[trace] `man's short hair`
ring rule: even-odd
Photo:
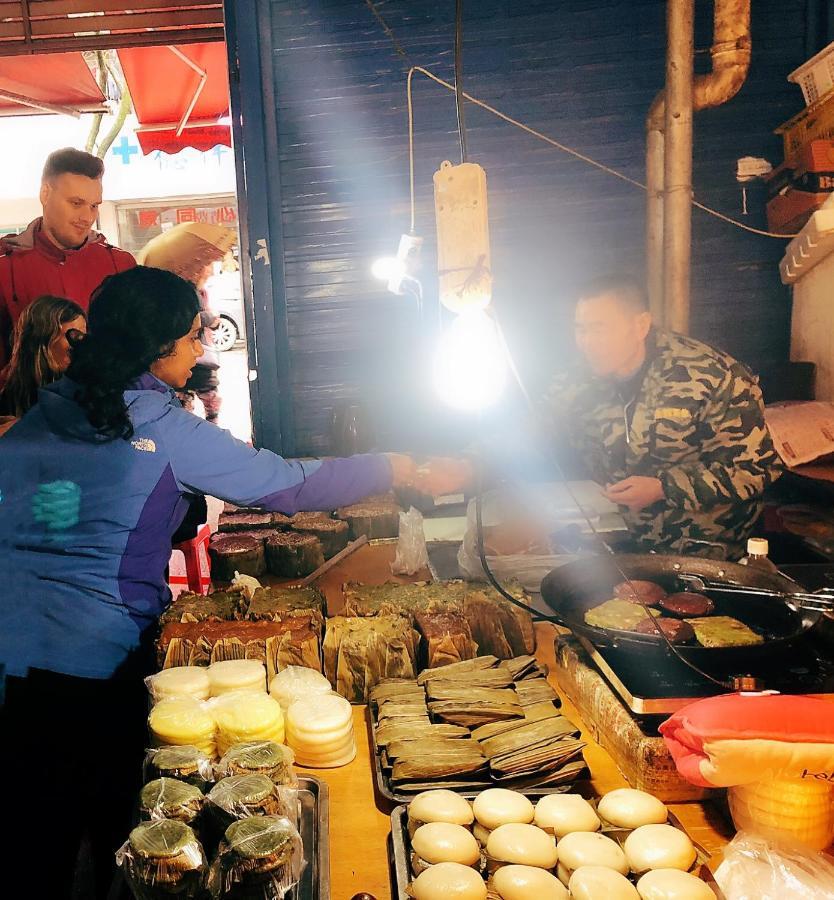
[[[641,282],[632,275],[625,273],[609,273],[592,279],[584,285],[578,296],[578,301],[589,300],[608,294],[616,296],[625,307],[636,314],[648,311],[649,307],[647,294]]]
[[[47,158],[42,175],[42,181],[49,181],[63,174],[73,174],[85,176],[92,179],[101,179],[104,172],[104,164],[101,159],[91,154],[71,147],[67,147],[52,152]]]

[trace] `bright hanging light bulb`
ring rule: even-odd
[[[473,411],[487,408],[499,400],[506,384],[508,368],[505,348],[495,323],[489,315],[480,310],[472,310],[457,316],[441,337],[434,360],[434,386],[445,402],[457,409]]]
[[[397,278],[401,278],[405,271],[405,266],[400,260],[394,257],[383,257],[375,260],[371,267],[371,272],[374,278],[383,281],[388,282]]]

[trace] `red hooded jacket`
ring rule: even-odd
[[[127,252],[110,245],[100,233],[92,231],[86,242],[77,250],[61,250],[42,233],[40,218],[32,222],[23,233],[0,238],[0,371],[7,364],[10,348],[12,331],[21,312],[36,299],[46,294],[72,299],[87,311],[91,294],[107,276],[136,266],[134,258]]]

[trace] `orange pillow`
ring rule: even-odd
[[[699,700],[681,709],[660,726],[660,730],[681,775],[692,783],[704,787],[726,787],[777,778],[812,779],[834,783],[834,703],[810,697],[763,693],[736,693]]]

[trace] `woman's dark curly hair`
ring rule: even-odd
[[[200,308],[198,296],[193,285],[173,273],[149,267],[139,266],[106,278],[93,295],[88,315],[88,335],[74,346],[71,363],[66,375],[80,386],[76,400],[86,412],[89,421],[99,434],[109,440],[130,438],[134,432],[122,394],[157,360],[171,354],[177,340],[188,333]]]

